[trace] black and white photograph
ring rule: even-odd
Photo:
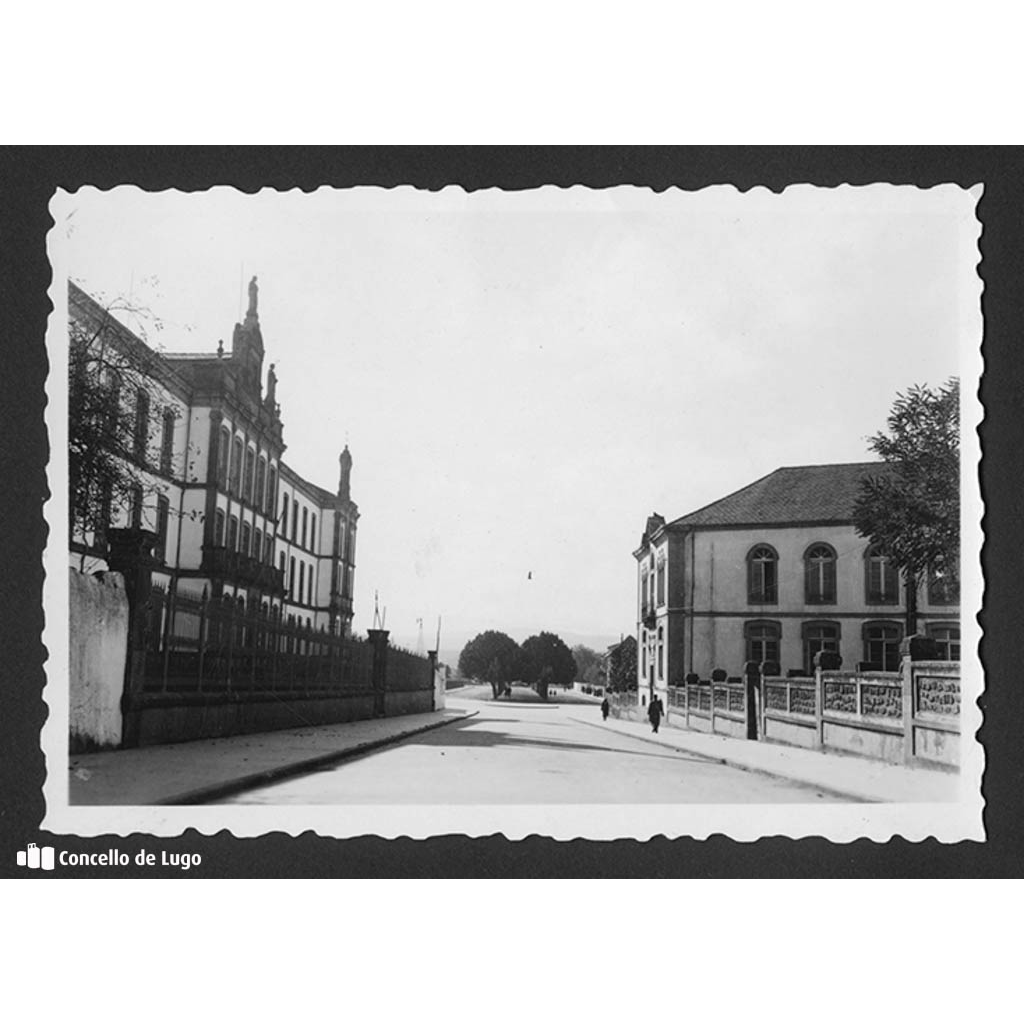
[[[819,837],[835,841],[984,839],[979,705],[982,503],[978,482],[982,321],[978,207],[985,187],[878,182],[836,187],[680,187],[380,188],[145,190],[132,185],[57,191],[50,204],[47,426],[53,443],[47,471],[45,829],[82,835],[291,834],[427,838],[446,835],[588,839]]]

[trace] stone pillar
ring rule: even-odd
[[[106,560],[111,571],[122,573],[129,605],[128,632],[128,647],[125,665],[125,675],[121,701],[123,747],[136,747],[139,743],[141,698],[144,685],[148,621],[152,588],[152,570],[160,564],[152,552],[158,538],[155,532],[134,528],[113,528],[108,530],[109,553]]]
[[[914,722],[916,711],[916,697],[914,683],[913,661],[935,660],[938,653],[937,643],[924,635],[913,634],[905,637],[900,643],[903,723],[904,734],[903,759],[905,764],[911,765],[915,763],[916,753],[916,740]]]
[[[758,740],[760,732],[761,688],[761,675],[759,662],[748,661],[744,665],[743,673],[745,685],[746,739]]]
[[[368,638],[373,650],[372,683],[374,694],[374,717],[384,717],[386,713],[386,688],[388,645],[389,631],[381,629],[371,629],[367,631]]]
[[[437,710],[437,688],[438,684],[437,677],[437,665],[438,651],[432,650],[427,652],[427,655],[430,667],[432,689],[431,708],[432,711]]]
[[[842,658],[838,652],[824,651],[818,651],[814,656],[813,663],[815,687],[815,712],[816,718],[815,727],[816,745],[818,749],[823,749],[825,745],[825,733],[824,712],[825,690],[823,675],[824,671],[836,671],[840,669],[842,664]]]

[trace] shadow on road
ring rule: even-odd
[[[460,720],[408,741],[427,746],[449,746],[482,747],[506,746],[555,750],[565,753],[585,753],[598,752],[630,756],[697,763],[706,765],[720,763],[717,759],[705,758],[666,749],[656,750],[631,750],[613,746],[535,737],[520,738],[507,731],[490,728],[481,728],[482,725],[506,725],[510,719],[490,718],[479,713],[471,718]],[[565,723],[557,723],[561,728]]]

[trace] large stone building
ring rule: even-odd
[[[637,565],[638,674],[641,701],[682,681],[691,672],[707,680],[716,668],[738,677],[745,662],[776,662],[783,674],[811,673],[814,655],[822,650],[839,652],[845,666],[895,670],[906,621],[906,590],[883,552],[855,532],[852,511],[862,478],[885,471],[884,463],[784,467],[717,502],[669,522],[659,515],[649,516],[639,547],[633,552]],[[944,658],[959,660],[959,587],[955,577],[922,579],[917,596],[918,631],[934,638]]]
[[[109,500],[102,521],[109,526],[139,526],[157,533],[155,585],[201,593],[293,623],[346,635],[351,630],[358,509],[350,494],[352,459],[347,447],[341,452],[337,490],[329,491],[305,480],[282,460],[285,448],[274,366],[269,367],[263,388],[264,343],[258,316],[258,288],[253,277],[245,321],[235,325],[230,350],[195,353],[157,353],[82,290],[69,281],[69,318],[72,328],[119,349],[133,366],[144,368],[145,386],[120,395],[120,402],[135,410],[135,463],[143,468],[142,482],[124,508]],[[98,529],[73,531],[70,541],[73,564],[89,570],[105,568],[106,540],[102,522]]]

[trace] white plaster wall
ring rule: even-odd
[[[69,574],[70,692],[70,732],[73,739],[99,746],[117,746],[121,743],[122,725],[120,702],[123,686],[128,636],[128,603],[122,575],[107,572],[102,579],[71,570]]]

